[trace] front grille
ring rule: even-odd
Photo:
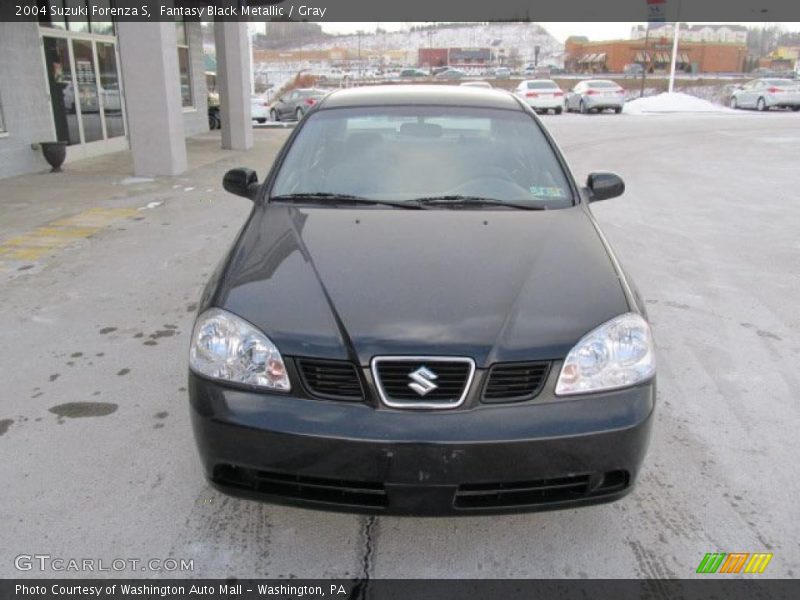
[[[325,399],[356,401],[363,400],[364,396],[362,385],[357,369],[352,363],[345,361],[323,360],[318,359],[298,358],[297,362],[300,375],[304,386],[310,395]]]
[[[457,406],[464,401],[474,374],[474,362],[468,358],[414,357],[407,357],[377,358],[372,361],[373,375],[382,399],[388,406],[406,407],[445,408]],[[433,376],[423,378],[430,383],[431,390],[426,393],[421,393],[409,385],[416,382],[412,375],[423,368]]]
[[[613,493],[622,490],[628,486],[629,478],[627,471],[613,471],[603,474],[573,476],[514,483],[493,483],[463,484],[458,487],[454,500],[455,509],[509,508],[570,501]]]
[[[482,400],[486,402],[509,402],[527,400],[536,396],[541,390],[547,378],[550,362],[532,362],[530,363],[516,363],[498,364],[491,368],[483,393]]]
[[[214,471],[214,481],[222,485],[268,495],[353,507],[376,508],[385,508],[388,504],[387,494],[382,483],[343,480],[283,474],[239,467],[232,465],[218,465]]]

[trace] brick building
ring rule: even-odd
[[[491,64],[492,58],[492,51],[488,48],[420,48],[418,52],[418,66],[422,67],[433,68],[443,66],[451,66],[455,68],[465,68],[485,66]]]
[[[672,40],[667,38],[651,37],[646,44],[644,39],[591,42],[584,37],[575,36],[567,39],[565,43],[565,67],[568,72],[585,73],[622,72],[626,64],[638,63],[646,65],[649,71],[665,71],[670,69],[672,46]],[[677,60],[677,69],[688,72],[703,73],[743,72],[747,55],[746,44],[735,43],[679,42]]]

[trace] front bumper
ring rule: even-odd
[[[229,494],[332,510],[403,515],[443,515],[531,511],[563,508],[616,500],[630,492],[648,445],[655,395],[655,382],[617,391],[558,400],[544,394],[537,401],[515,404],[485,405],[467,410],[417,411],[382,408],[359,403],[314,400],[228,388],[190,373],[189,388],[193,428],[206,475],[214,486]]]

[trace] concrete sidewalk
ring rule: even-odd
[[[137,218],[139,213],[192,193],[200,201],[211,201],[222,194],[221,179],[225,171],[235,166],[248,166],[257,170],[260,177],[264,177],[275,153],[291,131],[254,131],[254,148],[249,151],[221,150],[219,131],[209,132],[187,140],[188,170],[177,177],[139,178],[133,176],[133,163],[130,151],[119,152],[66,164],[61,173],[44,172],[0,180],[0,274],[13,277],[17,272],[35,269],[63,248],[69,247],[125,218]]]

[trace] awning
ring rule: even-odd
[[[642,53],[641,51],[636,53],[632,62],[639,63],[645,62],[645,58],[643,52]]]
[[[690,62],[690,60],[687,53],[681,53],[680,56],[680,62],[684,64],[689,64]]]
[[[595,55],[593,52],[592,54],[588,54],[584,56],[583,57],[579,62],[582,63],[589,63],[593,62]]]
[[[593,62],[597,63],[601,63],[605,62],[606,58],[606,53],[600,53],[595,55]]]

